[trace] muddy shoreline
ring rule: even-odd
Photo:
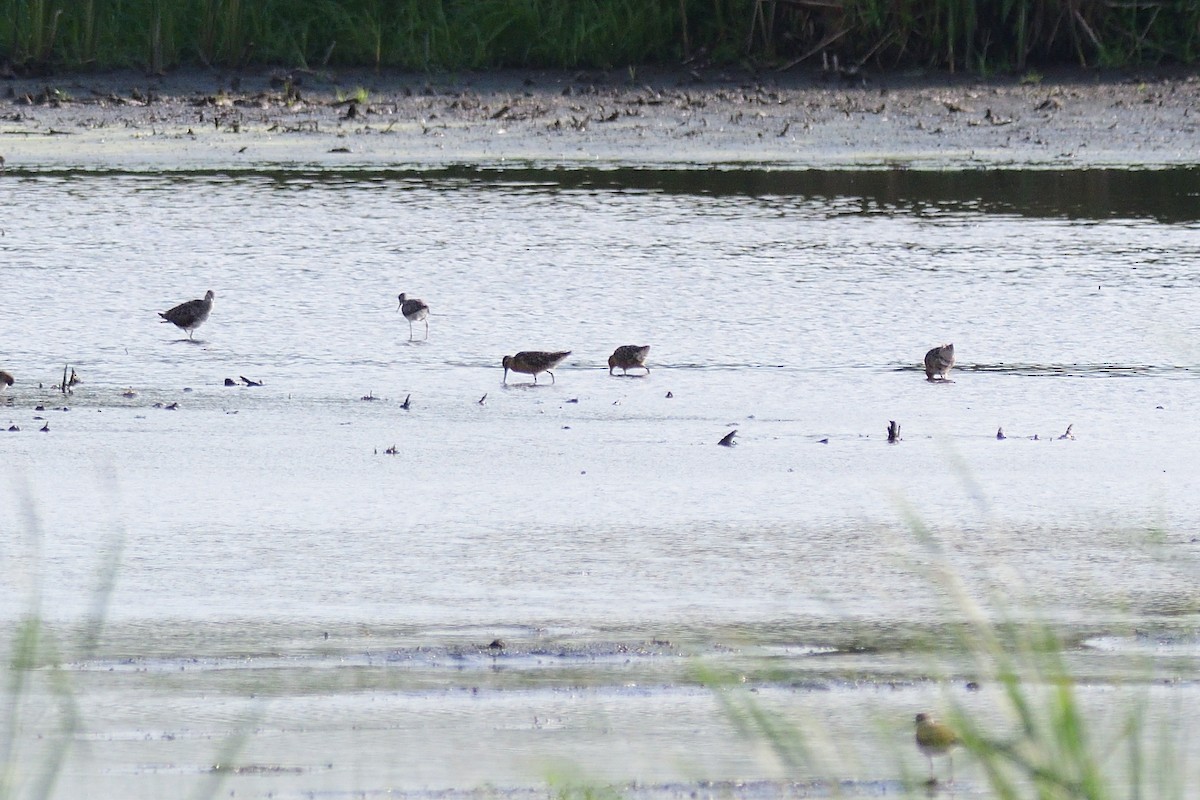
[[[9,80],[0,85],[0,153],[10,174],[68,170],[164,171],[266,169],[424,169],[452,165],[594,168],[625,166],[687,169],[698,167],[971,169],[994,167],[1049,169],[1156,168],[1200,164],[1200,78],[1195,70],[1125,73],[1082,70],[987,79],[948,75],[827,75],[816,71],[761,74],[732,72],[652,71],[571,72],[515,71],[450,76],[267,70],[234,76],[200,70],[153,77],[136,72]]]

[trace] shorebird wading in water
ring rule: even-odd
[[[193,331],[208,319],[215,295],[210,289],[203,299],[195,299],[176,306],[165,312],[160,312],[163,321],[171,323],[188,333],[188,338],[193,339]]]
[[[924,713],[918,713],[915,718],[916,731],[915,738],[918,750],[929,759],[930,771],[929,785],[937,782],[934,775],[933,756],[949,755],[949,762],[950,782],[953,782],[953,765],[951,749],[961,743],[959,737],[949,726],[935,721],[931,715]]]
[[[412,322],[425,321],[425,339],[428,339],[428,324],[429,306],[421,300],[414,298],[408,298],[404,292],[398,295],[399,302],[398,309],[410,324],[410,342],[413,338]]]
[[[947,381],[949,372],[955,363],[954,343],[949,343],[931,349],[925,354],[924,363],[927,380],[932,381],[937,377]]]
[[[535,385],[537,381],[537,375],[542,372],[550,374],[553,384],[555,380],[554,374],[551,370],[572,353],[570,351],[550,352],[536,351],[523,351],[510,356],[503,356],[502,363],[505,369],[504,378],[506,384],[508,371],[533,375]]]
[[[627,374],[628,369],[637,368],[645,369],[647,376],[651,370],[644,364],[651,346],[624,345],[617,348],[609,358],[608,363],[610,375],[613,375],[614,368],[622,368],[623,374]]]

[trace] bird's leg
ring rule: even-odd
[[[413,339],[413,334],[412,323],[413,322],[409,321],[410,327],[410,341],[414,340]]]
[[[429,331],[428,322],[427,318],[424,320],[425,324],[425,338],[427,341]]]
[[[554,374],[552,371],[547,370],[548,374],[550,374],[552,379],[552,385],[556,382]]]

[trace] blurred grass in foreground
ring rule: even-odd
[[[929,642],[930,672],[940,676],[939,715],[961,738],[956,756],[983,774],[983,782],[970,780],[968,794],[1015,800],[1022,798],[1048,800],[1128,798],[1181,799],[1193,796],[1198,782],[1189,778],[1186,757],[1176,739],[1180,733],[1147,712],[1153,665],[1146,659],[1144,695],[1101,713],[1081,701],[1080,686],[1068,661],[1068,646],[1050,624],[1015,613],[1016,602],[994,589],[986,594],[987,609],[974,600],[972,589],[952,566],[939,541],[911,510],[907,510],[908,525],[929,558],[920,571],[948,597],[948,610],[967,624],[946,626],[955,648],[967,655],[974,671],[968,680],[991,689],[990,703],[972,701],[973,693],[953,690],[967,681],[960,673],[953,679],[942,674],[938,643]],[[824,724],[817,720],[798,721],[768,709],[727,675],[701,667],[699,677],[713,689],[724,712],[741,734],[765,743],[788,772],[800,776],[820,776],[834,796],[839,795],[838,757],[839,742],[830,740]],[[946,781],[946,758],[937,756],[939,781],[934,784],[904,768],[903,746],[915,753],[913,716],[878,720],[879,750],[890,755],[911,797],[956,792]]]

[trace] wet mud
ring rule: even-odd
[[[795,168],[904,167],[941,169],[998,166],[1034,168],[1157,167],[1195,164],[1197,157],[1200,81],[1194,71],[1111,73],[1084,70],[987,78],[924,74],[834,76],[811,70],[786,73],[627,70],[433,75],[271,70],[236,75],[196,71],[157,76],[134,73],[9,80],[0,85],[0,150],[10,171],[69,169],[170,170],[318,166],[327,168],[447,165],[612,166],[771,165]]]

